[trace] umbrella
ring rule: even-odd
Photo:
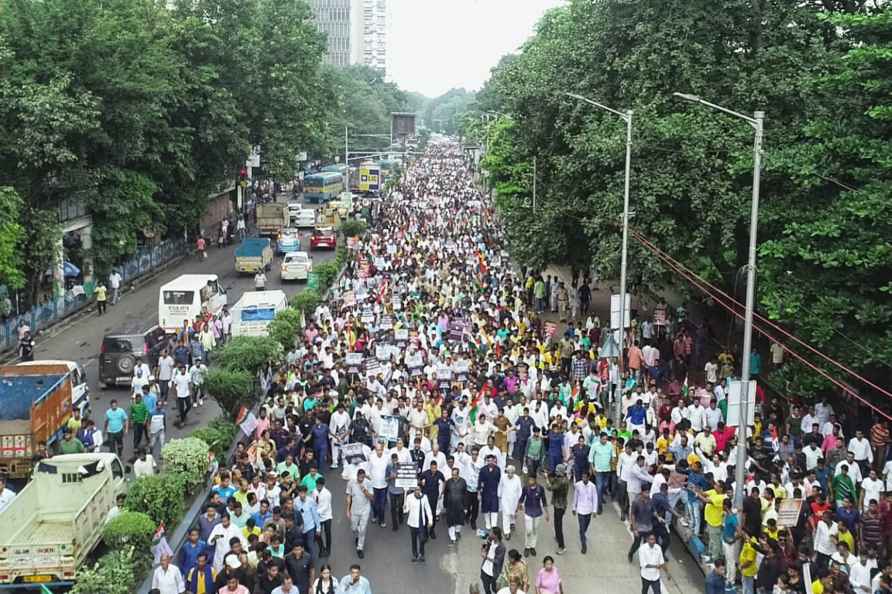
[[[67,261],[63,263],[63,274],[65,278],[75,278],[80,276],[81,272],[79,268],[72,263]]]

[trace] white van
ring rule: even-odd
[[[196,317],[206,310],[216,315],[227,303],[228,297],[216,274],[185,274],[162,286],[159,291],[159,301],[158,324],[168,333],[176,333],[182,328],[185,322],[192,323]]]
[[[22,362],[17,365],[20,366],[65,365],[68,369],[71,377],[72,387],[72,406],[80,410],[82,418],[88,416],[90,402],[88,385],[85,371],[79,362],[64,360],[37,360],[35,361]]]
[[[284,310],[288,305],[287,297],[284,291],[278,290],[260,291],[245,292],[232,309],[232,336],[267,336],[267,327],[279,311]]]

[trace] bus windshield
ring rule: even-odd
[[[194,302],[194,291],[163,291],[163,301],[165,305],[192,305]]]

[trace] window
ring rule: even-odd
[[[119,460],[115,459],[112,462],[112,473],[114,478],[117,479],[123,478],[124,474],[123,468]]]
[[[163,301],[165,305],[192,305],[194,302],[194,291],[163,291]]]

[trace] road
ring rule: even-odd
[[[253,276],[237,274],[234,269],[234,244],[220,249],[214,248],[209,251],[207,259],[203,261],[189,255],[131,292],[124,293],[117,305],[108,307],[106,314],[98,316],[93,312],[55,334],[50,330],[50,337],[43,339],[38,335],[34,359],[77,360],[83,365],[87,375],[91,399],[92,417],[100,427],[112,399],[117,399],[125,408],[129,403],[129,390],[127,386],[105,389],[98,383],[98,357],[103,336],[137,326],[148,328],[158,323],[158,294],[161,286],[183,274],[194,273],[216,273],[227,291],[229,306],[234,305],[245,291],[254,291]],[[192,410],[185,427],[179,428],[168,422],[167,438],[184,437],[219,415],[220,410],[212,399],[203,406]],[[278,268],[281,259],[277,257],[267,283],[267,289],[282,289],[290,296],[304,289],[305,282],[280,282]],[[318,251],[311,254],[315,264],[334,259],[334,251]],[[126,436],[123,460],[129,460],[132,455],[130,436]],[[301,233],[302,249],[308,249],[310,230]],[[177,418],[172,399],[168,419]]]

